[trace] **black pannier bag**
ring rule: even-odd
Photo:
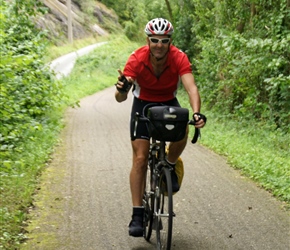
[[[188,109],[179,107],[167,106],[155,106],[148,109],[148,113],[147,117],[150,119],[149,128],[149,135],[153,138],[160,141],[168,141],[172,142],[181,140],[184,138],[189,118],[189,113]]]

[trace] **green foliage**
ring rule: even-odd
[[[194,15],[194,10],[195,8],[193,4],[189,4],[187,7],[182,9],[183,15],[176,15],[175,23],[174,24],[174,38],[173,42],[175,46],[182,49],[187,55],[189,58],[193,58],[199,53],[199,49],[197,45],[198,40],[197,40],[195,32],[192,28],[192,24],[195,20]]]
[[[290,10],[286,0],[280,1],[252,1],[242,0],[238,1],[192,0],[181,6],[179,11],[183,11],[184,6],[193,6],[191,15],[177,16],[176,21],[178,29],[175,39],[175,43],[188,53],[192,59],[196,76],[199,81],[199,86],[208,108],[214,108],[226,116],[230,115],[247,119],[253,117],[260,121],[275,124],[276,128],[281,128],[286,134],[290,130],[290,106],[289,102],[290,94],[290,55],[289,38],[290,34],[289,23]],[[192,23],[191,30],[187,33],[189,23]]]
[[[45,162],[48,161],[51,154],[53,146],[57,141],[58,134],[61,128],[60,119],[61,118],[60,114],[55,112],[47,117],[47,121],[45,125],[44,123],[41,130],[31,132],[27,132],[27,139],[17,145],[18,150],[14,150],[13,153],[2,162],[0,168],[1,173],[0,174],[1,183],[0,188],[0,199],[1,203],[0,212],[0,244],[3,249],[18,249],[18,246],[26,239],[25,232],[25,222],[27,218],[27,214],[32,206],[33,197],[32,196],[36,190],[38,182],[38,177],[42,170],[45,166]]]
[[[162,1],[156,1],[148,0],[144,0],[144,7],[143,11],[147,14],[147,18],[144,20],[143,21],[142,31],[143,31],[146,24],[149,20],[159,17],[165,18],[170,20],[170,16],[164,0]],[[171,20],[172,22],[174,21],[172,20]]]
[[[101,0],[100,2],[107,6],[108,7],[113,9],[117,14],[120,20],[118,21],[122,24],[125,21],[129,21],[130,19],[130,10],[131,6],[127,3],[130,3],[126,0],[117,0],[119,1],[111,0]],[[134,5],[135,4],[131,5],[134,6]],[[136,5],[136,2],[135,3]]]
[[[0,114],[1,118],[0,141],[0,176],[1,180],[0,193],[1,206],[0,215],[0,242],[4,249],[13,249],[13,245],[18,244],[24,239],[22,223],[27,212],[27,208],[31,203],[31,195],[34,191],[36,178],[48,157],[51,150],[51,145],[55,140],[55,134],[58,130],[58,124],[47,115],[59,106],[63,97],[60,83],[55,81],[43,61],[45,50],[45,41],[43,37],[43,33],[36,29],[31,18],[44,11],[39,2],[14,0],[14,1],[1,1],[1,21],[0,42],[1,50],[0,55],[1,59],[0,64]]]
[[[130,13],[130,20],[124,22],[124,31],[127,37],[134,41],[138,41],[144,40],[144,28],[147,22],[147,15],[144,10],[145,6],[143,2],[138,1],[131,5],[132,6],[129,13]]]
[[[201,54],[204,59],[198,63],[199,73],[202,77],[207,76],[201,88],[207,99],[210,108],[214,108],[226,113],[233,113],[238,116],[246,118],[254,117],[261,120],[265,119],[273,123],[287,131],[290,119],[289,113],[290,107],[289,101],[290,95],[290,80],[287,68],[290,68],[289,59],[283,54],[289,53],[290,36],[278,41],[274,41],[271,39],[246,39],[236,33],[234,36],[224,36],[216,43],[207,40],[203,44],[204,49]],[[214,67],[210,63],[215,63]]]
[[[119,21],[123,27],[125,33],[128,38],[134,41],[144,41],[144,29],[147,22],[152,19],[158,17],[169,18],[169,14],[164,1],[152,1],[146,0],[142,1],[128,0],[113,1],[109,0],[100,1],[109,7],[114,9],[117,14],[119,18]]]
[[[45,113],[58,104],[62,97],[59,83],[54,81],[48,69],[44,64],[42,60],[45,50],[42,33],[36,30],[28,15],[35,14],[29,7],[29,1],[22,5],[19,1],[15,1],[14,5],[10,5],[4,12],[4,20],[2,28],[1,45],[0,79],[1,81],[0,101],[1,109],[0,113],[2,122],[1,127],[1,150],[2,154],[17,147],[17,143],[23,139],[28,131],[40,129],[42,119]],[[22,13],[19,18],[19,12]]]

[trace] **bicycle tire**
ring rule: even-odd
[[[154,201],[154,190],[153,175],[152,171],[153,167],[148,165],[146,177],[146,181],[144,194],[143,198],[144,214],[144,219],[143,223],[144,227],[144,234],[143,234],[146,241],[150,241],[151,236],[152,232],[153,221]]]
[[[172,237],[173,215],[173,204],[172,185],[170,172],[168,168],[164,167],[163,166],[159,180],[157,189],[155,195],[156,195],[155,199],[156,205],[155,203],[157,215],[155,213],[156,232],[157,244],[157,249],[161,250],[162,249],[170,250],[171,246]]]

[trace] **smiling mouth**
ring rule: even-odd
[[[160,49],[156,49],[155,51],[154,49],[154,52],[160,54],[164,53],[164,51]]]

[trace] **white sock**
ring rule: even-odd
[[[175,163],[171,162],[170,162],[167,158],[166,156],[166,160],[169,164],[174,165],[176,165],[176,161]]]

